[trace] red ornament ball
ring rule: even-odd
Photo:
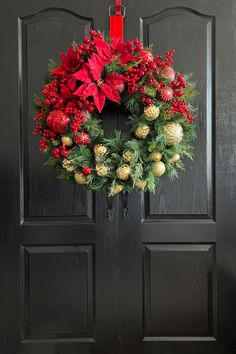
[[[91,174],[92,170],[91,168],[87,167],[83,168],[82,167],[82,172],[84,175],[88,175]]]
[[[60,110],[54,110],[48,115],[47,120],[47,124],[50,129],[55,133],[63,133],[68,127],[70,122],[70,118],[66,115]]]
[[[81,132],[77,135],[75,136],[74,140],[76,144],[81,145],[88,145],[90,143],[91,139],[90,136],[85,132],[83,131]]]
[[[138,55],[138,60],[141,60],[143,62],[149,62],[153,60],[153,55],[150,51],[146,50],[141,50]]]
[[[174,72],[173,68],[169,67],[164,68],[161,72],[162,76],[167,80],[170,82],[173,82],[175,79],[175,70]]]
[[[171,87],[165,86],[167,87],[162,87],[164,88],[160,89],[159,93],[160,92],[161,99],[164,101],[168,101],[172,100],[173,96],[173,91]]]

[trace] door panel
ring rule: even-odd
[[[197,88],[199,95],[196,104],[198,110],[197,117],[197,140],[194,146],[194,164],[190,161],[185,161],[186,171],[180,174],[180,178],[172,183],[167,183],[167,178],[162,178],[158,187],[158,191],[157,196],[147,195],[147,201],[144,206],[148,209],[148,217],[155,218],[173,217],[212,218],[214,213],[214,196],[213,183],[214,179],[212,162],[214,158],[212,151],[215,143],[214,132],[212,129],[212,112],[214,108],[212,101],[214,90],[215,73],[214,70],[215,65],[214,58],[215,36],[214,26],[215,20],[214,16],[198,12],[194,9],[182,7],[171,7],[141,19],[140,28],[143,41],[147,45],[153,44],[155,53],[164,53],[172,48],[176,50],[174,58],[176,68],[181,72],[193,73],[193,80],[197,80],[198,85]]]
[[[199,96],[196,101],[198,112],[196,121],[198,138],[195,143],[194,162],[186,161],[186,172],[180,172],[180,179],[171,183],[163,176],[155,194],[131,193],[128,199],[128,217],[123,213],[124,201],[121,195],[112,200],[112,218],[108,218],[106,197],[101,193],[86,192],[79,186],[70,185],[55,178],[55,174],[43,166],[44,158],[38,154],[36,140],[33,136],[33,119],[32,96],[38,92],[50,57],[57,59],[59,50],[66,51],[71,40],[82,41],[91,27],[109,32],[108,8],[111,1],[60,0],[20,1],[9,0],[0,6],[3,14],[0,25],[0,35],[3,52],[0,71],[2,116],[0,120],[1,138],[0,159],[1,163],[0,192],[2,203],[0,210],[0,354],[7,354],[142,354],[228,354],[236,351],[236,329],[233,321],[236,315],[235,207],[236,194],[235,114],[236,110],[235,59],[236,10],[233,0],[221,1],[166,0],[126,1],[125,39],[140,37],[146,45],[153,43],[155,54],[175,48],[175,67],[184,72],[191,72],[198,85]],[[116,129],[127,129],[125,123],[126,113],[107,106],[102,115],[106,135]]]

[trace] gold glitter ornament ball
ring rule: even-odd
[[[94,145],[93,149],[95,156],[104,156],[107,152],[107,147],[105,145],[99,144],[95,144],[97,145]]]
[[[180,159],[181,158],[179,154],[174,154],[173,157],[168,161],[171,163],[177,163]]]
[[[123,185],[117,184],[116,183],[114,190],[114,191],[116,194],[121,192],[123,189],[124,188]]]
[[[125,164],[121,165],[117,170],[117,175],[119,179],[123,180],[127,180],[129,178],[131,169],[129,165]]]
[[[147,182],[142,180],[138,182],[134,185],[139,189],[142,190],[144,190],[147,184]]]
[[[127,162],[130,162],[133,156],[133,152],[130,150],[125,150],[122,155],[123,159]]]
[[[161,161],[156,161],[158,162],[153,162],[152,167],[152,169],[154,176],[158,177],[162,176],[165,172],[165,164]]]
[[[73,144],[73,140],[68,136],[62,136],[61,141],[64,146],[72,146]]]
[[[104,164],[97,164],[95,167],[96,172],[98,176],[105,176],[109,173],[110,169],[108,165]]]
[[[152,121],[158,118],[158,117],[160,113],[160,111],[159,107],[156,106],[152,104],[148,106],[144,109],[144,115],[147,120]]]
[[[62,163],[62,167],[65,169],[66,169],[67,172],[72,172],[74,169],[74,167],[70,160],[66,159],[63,159]]]
[[[154,161],[160,161],[162,159],[162,155],[159,151],[155,150],[151,153],[151,160]]]
[[[75,181],[79,184],[83,185],[87,183],[87,177],[81,172],[75,172],[74,177]]]
[[[183,137],[183,130],[182,126],[178,123],[172,122],[168,123],[164,126],[164,134],[166,143],[170,145],[174,145],[178,144],[182,141]]]
[[[137,138],[142,139],[146,139],[146,138],[148,135],[150,131],[150,127],[146,124],[142,124],[144,125],[139,125],[135,130],[135,134]]]

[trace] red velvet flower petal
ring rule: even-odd
[[[95,41],[97,51],[99,55],[105,63],[109,62],[112,56],[110,47],[108,43],[103,40],[99,38],[94,38],[94,43]]]
[[[105,81],[111,86],[115,86],[125,82],[126,80],[126,78],[122,75],[118,73],[111,73],[106,76]]]
[[[60,52],[60,58],[64,69],[70,72],[72,69],[72,67],[69,60],[68,59],[67,55],[65,54],[66,53]]]
[[[88,96],[96,96],[98,93],[98,89],[96,84],[94,83],[90,83],[86,85],[88,86],[84,89],[83,94],[83,95]]]
[[[68,88],[69,87],[71,91],[74,91],[76,84],[76,80],[72,75],[69,79],[68,77],[67,84]]]
[[[92,82],[91,74],[90,73],[87,63],[83,65],[82,69],[81,69],[74,74],[73,77],[77,78],[76,79],[86,83],[88,83]]]
[[[101,85],[101,89],[107,98],[115,102],[120,103],[120,97],[118,91],[113,88],[114,87],[107,85],[109,84],[104,83]]]
[[[99,80],[101,77],[102,72],[104,68],[104,63],[101,59],[97,54],[93,53],[92,57],[88,61],[88,65],[90,72],[92,76],[95,81]]]
[[[98,94],[95,96],[94,97],[94,101],[95,105],[97,108],[100,114],[104,106],[105,102],[105,94],[100,90],[98,90]]]
[[[75,95],[80,96],[84,95],[84,92],[85,88],[89,85],[86,83],[82,84],[74,93]]]

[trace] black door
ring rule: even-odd
[[[40,0],[9,0],[1,3],[0,41],[2,50],[0,59],[1,111],[0,187],[1,197],[0,220],[0,354],[90,354],[157,354],[223,354],[236,352],[236,259],[236,223],[234,213],[236,198],[236,155],[235,151],[236,119],[235,83],[236,61],[236,9],[234,1],[152,0],[126,1],[125,39],[139,37],[147,44],[154,43],[154,52],[162,53],[167,49],[176,48],[175,65],[181,72],[193,72],[199,89],[197,126],[198,138],[195,144],[195,161],[186,163],[186,171],[172,184],[163,177],[155,195],[131,194],[128,200],[128,216],[124,217],[122,210],[123,202],[119,196],[114,198],[112,208],[112,221],[107,216],[107,201],[104,194],[85,192],[82,188],[56,180],[54,175],[43,166],[44,159],[37,152],[36,142],[32,134],[33,124],[32,96],[38,91],[49,57],[57,58],[59,49],[66,50],[71,40],[81,41],[87,34],[91,26],[108,32],[108,9],[110,1]],[[124,115],[120,112],[106,112],[103,116],[106,132],[124,125]]]

